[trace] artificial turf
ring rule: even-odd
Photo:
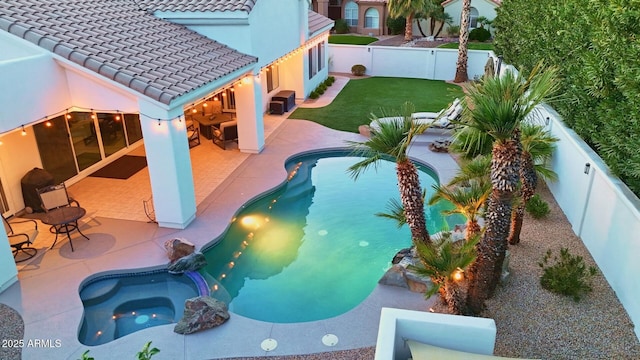
[[[358,132],[358,126],[371,123],[372,113],[377,117],[399,115],[398,110],[404,102],[410,102],[414,104],[416,112],[431,111],[438,111],[449,105],[455,98],[463,95],[462,89],[457,85],[435,80],[381,77],[369,77],[371,78],[351,79],[331,103],[323,108],[298,108],[288,117],[292,119],[303,119],[312,121],[333,129],[352,132]]]

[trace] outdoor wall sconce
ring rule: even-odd
[[[584,174],[589,174],[590,170],[590,165],[591,167],[590,163],[586,163],[584,169]]]
[[[545,125],[548,126],[550,122],[550,117],[546,117],[545,121]]]

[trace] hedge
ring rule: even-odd
[[[636,194],[640,195],[640,111],[640,0],[570,0],[559,2],[555,0],[537,0],[534,6],[529,0],[511,0],[499,6],[494,24],[496,31],[494,43],[497,53],[503,55],[504,61],[528,72],[538,60],[544,59],[547,64],[559,67],[562,74],[562,96],[552,105],[562,116],[567,125],[579,134],[603,159],[615,174],[619,176]]]

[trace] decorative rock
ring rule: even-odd
[[[194,253],[195,249],[195,245],[183,238],[173,238],[175,239],[170,239],[165,242],[164,246],[167,252],[167,256],[172,263],[181,258],[190,254]]]
[[[195,252],[191,254],[181,258],[174,262],[168,265],[168,272],[172,274],[181,274],[187,271],[194,271],[199,269],[207,265],[207,261],[205,257],[201,252]]]
[[[401,249],[394,257],[392,261],[392,264],[398,264],[404,258],[408,256],[411,256],[411,248],[404,248],[406,249]]]
[[[406,288],[409,288],[404,274],[406,270],[403,266],[396,264],[389,269],[387,271],[379,281],[378,283],[382,285],[394,286]]]
[[[360,135],[367,137],[370,137],[371,135],[371,130],[369,126],[370,125],[360,125],[358,128]]]
[[[439,139],[434,141],[434,142],[429,144],[429,149],[434,152],[444,153],[448,153],[448,148],[451,143],[451,141],[449,140],[443,139]]]
[[[185,300],[185,304],[184,315],[174,328],[174,332],[181,334],[189,334],[219,326],[229,319],[229,315],[227,305],[223,302],[207,296],[201,296]]]
[[[408,270],[404,273],[407,285],[410,291],[420,293],[426,293],[428,289],[432,284],[430,277],[425,277],[421,276],[410,270]]]

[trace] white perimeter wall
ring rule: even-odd
[[[457,58],[457,49],[421,48],[387,47],[383,46],[362,46],[329,44],[329,72],[350,73],[352,65],[361,64],[367,68],[366,74],[372,76],[419,78],[437,80],[452,80],[455,75],[455,66]],[[468,73],[470,79],[483,75],[485,65],[491,53],[491,51],[469,50]]]
[[[618,177],[613,176],[600,157],[572,130],[566,127],[557,113],[549,107],[545,107],[544,111],[549,118],[548,128],[552,134],[560,139],[550,165],[559,177],[559,181],[547,183],[549,188],[571,224],[574,231],[582,240],[595,260],[633,322],[636,335],[640,340],[640,281],[637,276],[640,272],[640,261],[636,260],[640,252],[640,201]]]

